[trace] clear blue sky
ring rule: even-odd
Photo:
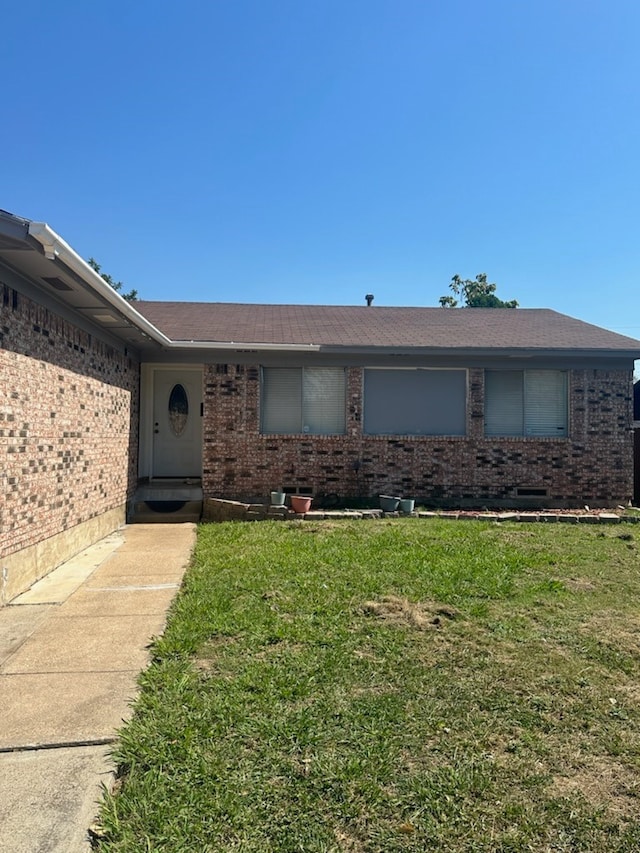
[[[640,3],[636,0],[188,0],[182,2],[36,0],[4,4],[2,14],[4,75],[0,169],[0,206],[28,218],[46,221],[84,257],[95,256],[107,271],[147,299],[364,304],[364,293],[374,293],[376,305],[437,305],[454,272],[468,278],[485,271],[503,299],[517,298],[523,307],[550,307],[640,339]]]

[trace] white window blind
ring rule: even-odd
[[[262,396],[261,400],[262,420],[262,432],[267,433],[298,433],[302,431],[302,373],[300,368],[268,368],[263,370]]]
[[[524,402],[523,375],[522,371],[496,371],[490,370],[485,372],[485,435],[492,436],[524,435]]]
[[[568,430],[567,373],[557,370],[534,369],[525,371],[485,370],[485,435],[492,436],[526,435],[531,436],[567,436]]]
[[[344,368],[263,368],[261,405],[263,433],[343,434],[346,429],[345,413],[346,403],[346,381]]]
[[[527,370],[525,374],[524,391],[525,429],[526,435],[539,436],[567,436],[567,390],[566,373],[560,371],[544,370]]]
[[[340,434],[345,432],[345,373],[344,369],[326,368],[303,368],[303,432],[313,434]]]

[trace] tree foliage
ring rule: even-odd
[[[449,308],[462,307],[497,308],[518,308],[517,300],[505,301],[498,298],[495,294],[497,287],[495,283],[489,283],[485,273],[479,273],[474,280],[468,279],[464,280],[457,274],[453,276],[449,287],[455,296],[447,295],[440,297],[439,302],[441,307]]]
[[[108,274],[101,272],[101,266],[92,256],[88,261],[89,266],[99,274],[100,274],[103,280],[123,297],[126,301],[136,301],[138,297],[138,292],[136,289],[132,289],[126,292],[122,292],[123,284],[122,282],[118,281],[117,282]]]

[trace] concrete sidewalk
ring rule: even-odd
[[[51,573],[0,611],[0,853],[84,853],[90,850],[86,829],[94,821],[102,783],[108,785],[114,771],[107,754],[119,728],[130,715],[130,703],[136,692],[136,677],[147,664],[150,639],[163,631],[168,607],[176,593],[195,542],[195,524],[131,525],[101,541]]]

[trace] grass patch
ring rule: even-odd
[[[635,539],[621,538],[619,529],[564,525],[500,525],[478,522],[396,520],[348,522],[229,524],[201,526],[194,560],[172,609],[166,634],[156,642],[132,721],[124,727],[115,757],[120,767],[119,787],[103,801],[101,851],[206,851],[356,853],[423,851],[528,853],[532,851],[632,852],[640,848],[640,761],[638,563]]]

